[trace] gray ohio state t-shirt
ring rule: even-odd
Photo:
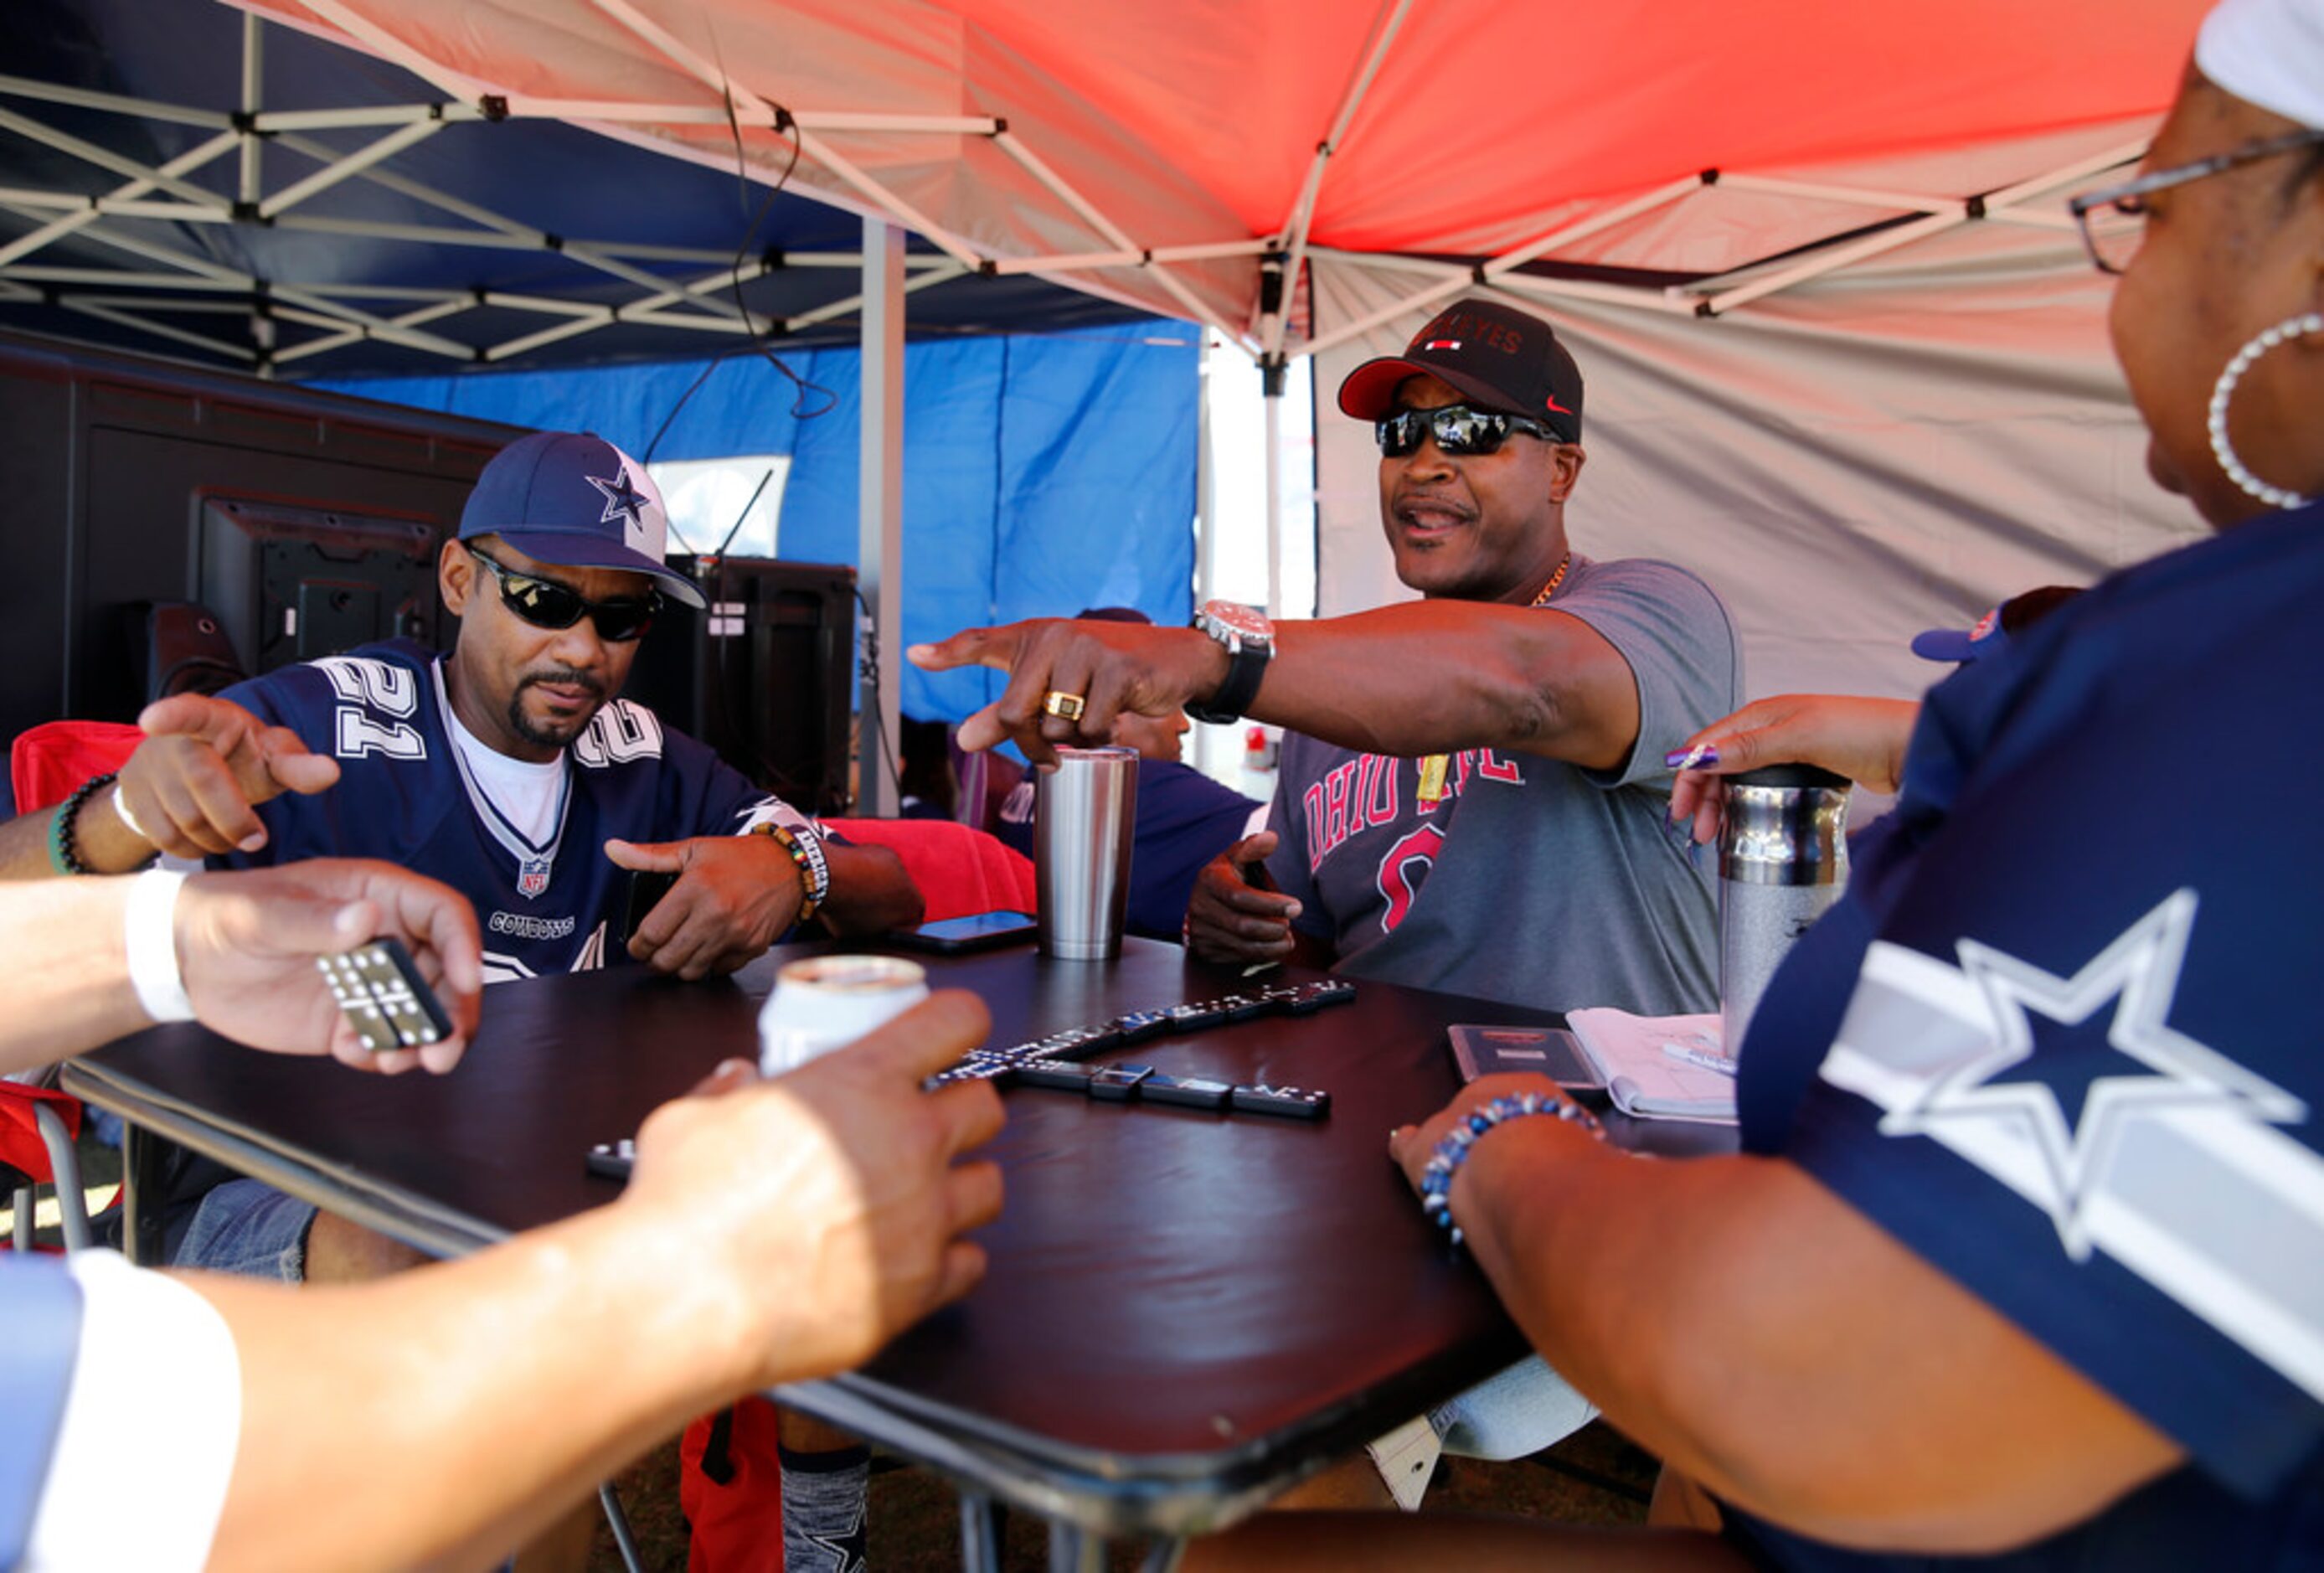
[[[1474,748],[1449,756],[1441,801],[1419,800],[1423,760],[1362,754],[1286,732],[1268,825],[1280,840],[1267,866],[1279,888],[1304,904],[1296,927],[1336,946],[1336,972],[1557,1011],[1604,1004],[1654,1015],[1717,1009],[1718,946],[1712,860],[1667,821],[1671,775],[1662,762],[1672,747],[1742,703],[1741,651],[1729,616],[1715,593],[1692,572],[1649,559],[1595,562],[1575,556],[1564,588],[1542,615],[1567,614],[1591,625],[1623,655],[1637,680],[1641,728],[1628,761],[1604,773],[1522,753]]]

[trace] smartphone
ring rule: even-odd
[[[1000,911],[948,919],[924,924],[914,930],[898,931],[888,936],[890,942],[901,946],[948,954],[956,954],[1007,946],[1032,939],[1038,930],[1033,916],[1019,911]]]
[[[1448,1039],[1464,1083],[1492,1073],[1526,1072],[1542,1075],[1568,1089],[1601,1090],[1607,1084],[1571,1032],[1561,1029],[1498,1025],[1456,1024],[1447,1027]]]
[[[620,942],[624,948],[651,911],[677,883],[678,876],[675,872],[629,871],[624,922]]]

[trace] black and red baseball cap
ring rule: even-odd
[[[1343,413],[1360,420],[1379,420],[1395,411],[1397,388],[1408,377],[1427,373],[1443,380],[1477,407],[1540,419],[1566,441],[1581,440],[1583,385],[1580,370],[1546,321],[1493,300],[1463,300],[1445,308],[1414,337],[1403,356],[1375,358],[1359,366],[1342,383],[1338,402]]]

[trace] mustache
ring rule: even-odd
[[[572,669],[554,669],[527,675],[518,685],[519,693],[527,688],[549,684],[582,689],[593,699],[603,699],[605,696],[605,684],[601,677]]]
[[[1390,508],[1391,514],[1399,514],[1409,509],[1424,507],[1450,513],[1464,522],[1473,520],[1479,511],[1468,503],[1448,493],[1416,488],[1398,491],[1391,496]]]

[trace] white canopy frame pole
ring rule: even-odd
[[[60,295],[57,304],[74,312],[106,320],[156,337],[198,347],[226,357],[255,364],[260,353],[248,345],[237,344],[147,319],[134,312],[83,296]]]
[[[1359,68],[1346,88],[1328,129],[1317,145],[1291,211],[1280,233],[1278,254],[1262,264],[1258,353],[1262,380],[1268,613],[1271,619],[1284,615],[1282,554],[1284,491],[1281,409],[1289,371],[1283,348],[1307,255],[1309,233],[1327,167],[1343,141],[1411,8],[1412,0],[1388,0],[1379,12]]]
[[[340,0],[303,0],[304,9],[349,35],[372,53],[407,70],[455,98],[472,104],[487,96],[483,85],[438,64],[420,51],[410,48],[392,34]]]
[[[286,210],[438,133],[445,123],[438,118],[408,125],[339,158],[327,167],[260,200],[257,213],[262,219],[274,217]]]
[[[1335,154],[1409,12],[1413,0],[1390,0],[1381,13],[1360,68],[1347,87],[1329,128],[1316,148],[1296,200],[1282,231],[1285,261],[1277,310],[1263,315],[1261,325],[1262,355],[1279,361],[1306,251],[1308,236],[1329,160]],[[1268,397],[1280,397],[1279,378],[1270,378]]]
[[[0,268],[95,223],[103,215],[97,206],[58,218],[0,247]],[[233,150],[239,137],[229,130],[204,143],[162,166],[161,172],[174,177],[189,173]],[[153,183],[140,179],[129,181],[101,200],[134,200],[153,189]]]
[[[102,217],[138,217],[191,223],[230,223],[233,216],[224,208],[197,208],[189,204],[168,199],[121,199],[106,196],[82,196],[66,192],[13,187],[0,189],[0,199],[30,208],[85,212]]]
[[[1821,251],[1788,268],[1780,269],[1724,291],[1715,291],[1715,280],[1694,285],[1698,313],[1713,317],[1777,291],[1974,221],[2066,184],[2140,156],[2144,141],[2104,150],[1986,196],[1969,199],[1929,199],[1920,204],[1926,216],[1857,241]],[[1898,199],[1884,197],[1863,199],[1883,206],[1895,206]],[[1837,188],[1818,191],[1826,196],[1840,195]]]
[[[1036,153],[1010,134],[1004,125],[992,134],[991,141],[1104,238],[1129,254],[1133,264],[1148,267],[1152,278],[1193,318],[1231,340],[1237,337],[1221,318],[1166,266],[1154,264],[1153,253],[1140,248],[1124,231]]]
[[[900,705],[897,674],[900,636],[904,338],[905,234],[894,226],[867,217],[863,222],[863,277],[861,344],[859,586],[870,615],[863,687],[859,708],[859,813],[879,818],[900,811],[890,766],[900,773]]]
[[[1288,367],[1278,358],[1262,363],[1262,406],[1264,411],[1266,541],[1267,560],[1267,613],[1271,620],[1284,615],[1282,585],[1282,514],[1284,483],[1281,448],[1284,382]]]
[[[1265,254],[1274,249],[1272,241],[1253,238],[1151,248],[1129,247],[1101,252],[1056,254],[1044,257],[997,259],[985,270],[996,275],[1033,273],[1048,274],[1095,269],[1121,268],[1188,261],[1197,261]]]
[[[189,273],[285,302],[331,315],[374,337],[465,363],[475,358],[471,347],[435,336],[400,327],[387,319],[291,285],[277,283],[263,286],[252,275],[110,230],[101,224],[92,224],[83,230],[88,236],[121,250],[183,268]]]
[[[622,322],[741,335],[748,330],[739,322],[716,321],[698,317],[676,318],[651,311],[623,310],[619,319]],[[863,303],[861,293],[836,300],[780,319],[777,326],[788,332],[857,313]],[[910,270],[902,291],[906,296],[964,275],[968,271],[946,260],[937,268]]]
[[[909,228],[920,234],[966,267],[976,267],[982,260],[968,244],[875,181],[791,116],[788,111],[748,88],[739,90],[766,113],[773,128],[795,136],[802,157],[811,157]],[[589,0],[598,11],[646,42],[732,105],[739,91],[720,66],[703,56],[624,0]],[[1000,129],[999,122],[985,118],[979,128],[989,135]]]
[[[217,131],[234,129],[234,117],[226,113],[70,87],[0,73],[0,97],[14,97],[124,114],[136,117],[191,125]]]
[[[150,189],[160,189],[198,207],[214,207],[221,201],[217,193],[197,187],[156,169],[9,110],[0,109],[0,127],[133,180],[144,181]]]
[[[1439,275],[1438,282],[1396,303],[1385,306],[1307,341],[1304,352],[1311,355],[1354,338],[1407,313],[1424,310],[1475,285],[1500,283],[1518,269],[1558,247],[1589,236],[1676,201],[1702,188],[1701,177],[1691,177],[1655,189],[1585,217],[1558,226],[1526,244],[1473,267],[1427,259],[1396,257],[1314,247],[1314,256],[1364,265],[1396,267]],[[1642,291],[1620,291],[1618,286],[1596,286],[1618,291],[1619,299],[1662,305],[1660,299]]]
[[[256,12],[245,12],[243,16],[239,106],[244,118],[254,117],[263,107],[263,23]],[[246,208],[254,207],[262,194],[263,140],[252,131],[244,131],[240,135],[237,201]]]
[[[672,283],[665,281],[657,293],[615,306],[593,305],[574,313],[572,320],[485,348],[479,357],[486,361],[500,361],[621,321],[649,321],[662,324],[746,331],[743,320],[702,319],[682,319],[659,316],[661,308],[680,302],[699,291],[724,286],[738,276],[731,266],[692,281]],[[772,332],[789,326],[788,320],[761,319],[752,315],[749,330]],[[771,270],[762,262],[738,275],[745,282]]]
[[[245,286],[237,281],[198,277],[181,273],[170,273],[95,268],[43,266],[37,264],[19,264],[0,269],[0,277],[33,286],[51,284],[211,291],[225,294],[246,292]],[[25,291],[35,296],[42,291],[34,287]],[[0,199],[0,209],[10,206]]]
[[[342,319],[278,306],[272,311],[283,319],[336,329],[318,338],[309,340],[273,355],[269,365],[292,361],[362,341],[364,331],[345,328]],[[392,325],[400,328],[410,328],[469,309],[471,301],[448,301],[420,308],[391,319]]]
[[[980,268],[984,260],[969,244],[876,181],[814,134],[795,123],[793,134],[799,139],[803,155],[814,159],[907,228],[921,236],[970,270]]]
[[[392,171],[367,167],[355,171],[367,180],[460,217],[514,242],[565,256],[579,264],[656,292],[669,288],[669,281],[620,261],[612,249],[587,241],[565,241]],[[305,156],[327,162],[339,156],[328,146],[295,134],[277,133],[281,144]],[[742,315],[731,302],[705,299],[690,302],[728,319]],[[478,237],[464,239],[437,230],[424,233],[426,243],[499,244]],[[291,219],[285,227],[345,229],[348,221]],[[421,232],[384,237],[423,239]],[[763,331],[768,324],[754,318],[752,326]]]

